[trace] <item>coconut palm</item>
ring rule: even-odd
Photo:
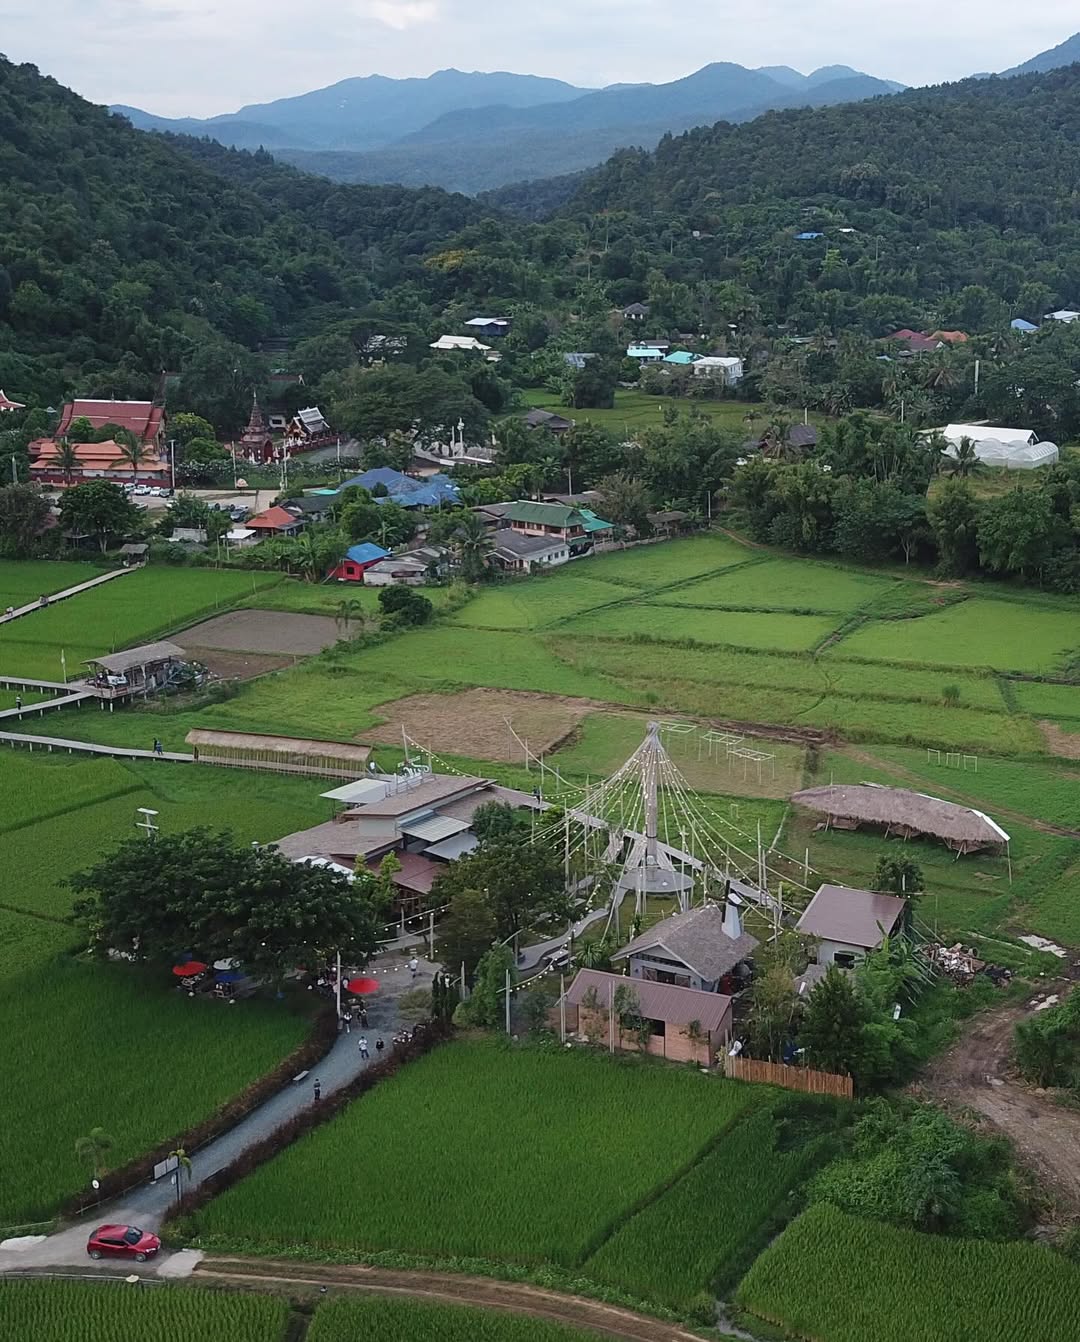
[[[76,446],[72,443],[65,439],[56,444],[53,455],[53,465],[62,472],[65,484],[70,485],[75,471],[79,469],[81,465]]]
[[[454,546],[463,577],[469,582],[477,582],[482,579],[487,569],[488,561],[493,545],[490,533],[481,518],[472,512],[466,512],[459,522],[454,539]]]
[[[100,1178],[106,1171],[105,1155],[113,1148],[113,1139],[100,1127],[94,1127],[88,1135],[77,1138],[75,1142],[75,1154],[78,1159],[87,1161],[91,1166],[95,1178]]]
[[[955,455],[951,454],[946,462],[944,470],[950,475],[962,479],[974,474],[979,470],[981,463],[977,455],[976,446],[971,437],[961,437],[960,443],[956,446]]]
[[[125,463],[131,467],[133,484],[137,483],[139,468],[150,459],[151,454],[146,445],[132,435],[131,437],[118,442],[121,457]]]
[[[360,601],[354,597],[349,597],[342,600],[338,605],[335,615],[335,623],[339,633],[343,633],[346,639],[349,635],[351,622],[362,609]]]

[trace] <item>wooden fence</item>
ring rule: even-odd
[[[762,1060],[739,1057],[724,1057],[723,1062],[724,1073],[728,1078],[757,1083],[770,1084],[793,1090],[814,1094],[827,1095],[849,1099],[853,1099],[853,1082],[850,1076],[820,1071]]]

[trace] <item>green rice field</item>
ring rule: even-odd
[[[105,571],[104,567],[91,563],[44,560],[0,560],[0,610],[5,610],[9,605],[20,607],[38,599],[42,594],[50,595],[93,579]]]
[[[912,1342],[916,1339],[962,1338],[967,1342],[1048,1342],[1073,1336],[1080,1307],[1080,1267],[1044,1246],[1026,1242],[993,1243],[928,1236],[848,1216],[827,1205],[817,1205],[800,1217],[761,1255],[739,1287],[738,1299],[745,1308],[795,1337],[824,1342]]]
[[[300,1242],[326,1249],[372,1252],[389,1249],[429,1256],[454,1255],[571,1266],[582,1261],[642,1197],[689,1165],[753,1098],[752,1090],[691,1071],[622,1063],[588,1053],[520,1052],[511,1059],[497,1042],[457,1042],[441,1047],[291,1147],[197,1214],[198,1233],[210,1244],[250,1241],[279,1250]],[[446,1132],[470,1132],[447,1160]]]
[[[542,1319],[456,1305],[437,1304],[416,1300],[373,1297],[343,1297],[323,1302],[318,1308],[305,1342],[444,1342],[600,1342],[599,1335]]]
[[[284,1300],[260,1294],[236,1294],[174,1286],[135,1289],[121,1281],[103,1280],[98,1282],[10,1280],[0,1281],[0,1328],[14,1342],[32,1338],[36,1342],[114,1342],[138,1338],[142,1342],[174,1342],[189,1337],[205,1342],[283,1342],[289,1307]]]

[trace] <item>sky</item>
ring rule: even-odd
[[[663,82],[683,76],[711,61],[730,61],[749,66],[787,64],[804,71],[840,63],[909,84],[927,84],[1010,67],[1066,39],[1080,24],[1062,0],[911,0],[889,5],[869,0],[699,0],[691,5],[652,0],[303,0],[52,0],[0,0],[0,51],[16,62],[30,62],[94,102],[127,104],[165,116],[208,116],[318,88],[357,75],[424,76],[438,69],[503,70],[556,77],[590,88],[613,82]]]

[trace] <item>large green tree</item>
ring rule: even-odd
[[[63,530],[76,536],[89,535],[96,537],[102,553],[106,552],[110,543],[119,538],[136,533],[145,525],[142,510],[132,503],[120,486],[105,480],[92,480],[66,490],[61,501],[60,524]]]
[[[0,552],[12,556],[23,556],[27,554],[42,531],[50,514],[50,505],[37,486],[22,484],[13,484],[0,488]]]
[[[830,965],[825,976],[811,992],[799,1037],[812,1066],[822,1070],[844,1074],[857,1072],[862,1062],[866,1047],[865,1035],[866,1017],[851,978],[834,965]]]

